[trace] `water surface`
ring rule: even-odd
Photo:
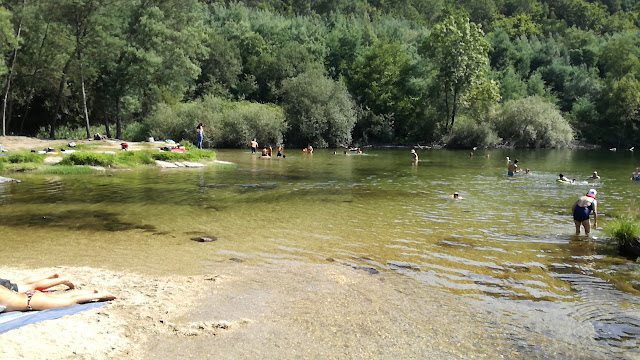
[[[220,150],[217,159],[235,162],[237,167],[213,167],[205,169],[113,171],[89,176],[16,175],[23,183],[0,186],[0,245],[16,266],[93,266],[153,273],[206,274],[220,264],[232,262],[265,270],[291,263],[334,264],[388,279],[386,287],[415,291],[413,305],[398,306],[418,309],[430,290],[443,291],[467,306],[470,301],[491,314],[480,321],[498,338],[506,339],[517,352],[543,358],[550,357],[551,342],[560,342],[566,350],[578,343],[587,358],[639,358],[640,324],[639,282],[632,269],[633,262],[618,255],[601,231],[595,230],[590,238],[575,235],[570,213],[571,204],[590,188],[598,189],[599,226],[603,226],[612,215],[640,209],[639,184],[629,181],[629,175],[640,162],[632,152],[584,151],[476,151],[473,157],[462,151],[419,151],[421,161],[414,165],[408,150],[366,150],[364,155],[318,150],[312,155],[286,150],[287,159],[265,159],[241,150]],[[533,175],[507,178],[505,156],[520,160],[520,168],[530,168]],[[559,172],[577,180],[577,185],[559,184],[554,181]],[[201,236],[218,237],[214,243],[200,243],[192,240]],[[584,181],[595,170],[603,178],[596,182]],[[454,190],[460,193],[462,201],[450,198]]]

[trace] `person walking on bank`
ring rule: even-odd
[[[204,134],[203,130],[204,126],[203,123],[199,123],[199,124],[196,129],[196,133],[197,137],[196,146],[198,149],[202,149],[202,146]]]
[[[574,204],[572,208],[572,212],[576,229],[576,235],[579,235],[581,226],[583,225],[586,235],[590,235],[590,225],[589,216],[592,211],[594,215],[594,220],[593,227],[597,229],[597,203],[596,199],[597,191],[594,189],[590,189],[586,195],[579,198]]]

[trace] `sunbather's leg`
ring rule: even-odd
[[[19,281],[14,282],[18,285],[19,292],[23,292],[31,290],[45,290],[52,287],[59,285],[65,285],[71,289],[75,289],[75,285],[67,279],[57,277],[57,273],[55,277],[45,278],[41,278],[36,280],[24,281],[30,278]]]

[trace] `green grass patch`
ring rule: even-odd
[[[111,154],[84,152],[78,152],[65,156],[59,165],[64,166],[83,165],[108,167],[112,166],[117,167],[133,167],[154,164],[155,160],[169,161],[173,162],[178,161],[184,161],[215,160],[215,152],[211,151],[194,149],[186,153],[182,153],[160,152],[156,150],[128,151],[122,151],[115,154]]]
[[[22,163],[8,163],[4,165],[4,171],[9,172],[20,172],[33,171],[38,169],[45,165],[41,164],[43,163],[33,163],[26,162]]]
[[[154,160],[169,161],[196,161],[203,160],[212,161],[216,159],[215,152],[206,150],[192,149],[185,153],[159,152],[154,152],[150,154]]]
[[[53,166],[42,169],[37,173],[49,175],[80,175],[95,174],[97,170],[84,166],[77,166],[61,165]]]
[[[37,153],[23,151],[23,152],[8,153],[11,156],[6,156],[0,157],[0,162],[10,163],[14,164],[23,163],[32,163],[39,164],[44,161],[45,156]]]
[[[64,157],[60,164],[68,166],[77,165],[102,166],[107,167],[116,164],[116,155],[114,154],[95,153],[89,152],[77,152]]]
[[[624,216],[617,217],[607,223],[603,230],[605,233],[617,242],[619,246],[631,245],[637,243],[636,240],[640,235],[640,218],[636,215],[626,215]]]

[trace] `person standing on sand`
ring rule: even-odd
[[[256,138],[254,138],[250,143],[251,150],[252,154],[257,152],[258,143]]]
[[[203,130],[204,126],[203,123],[199,123],[199,124],[196,129],[197,140],[196,141],[196,146],[198,149],[202,149],[202,146],[204,134]]]
[[[596,199],[597,191],[594,189],[590,189],[586,195],[579,198],[574,204],[572,208],[572,212],[576,230],[576,235],[579,235],[581,226],[583,225],[586,235],[590,235],[590,227],[589,216],[592,211],[594,215],[594,220],[593,227],[597,229],[597,203]]]
[[[517,159],[515,159],[514,162],[509,164],[508,169],[508,176],[514,176],[516,172],[517,172],[521,171],[517,169],[517,163],[520,161]]]

